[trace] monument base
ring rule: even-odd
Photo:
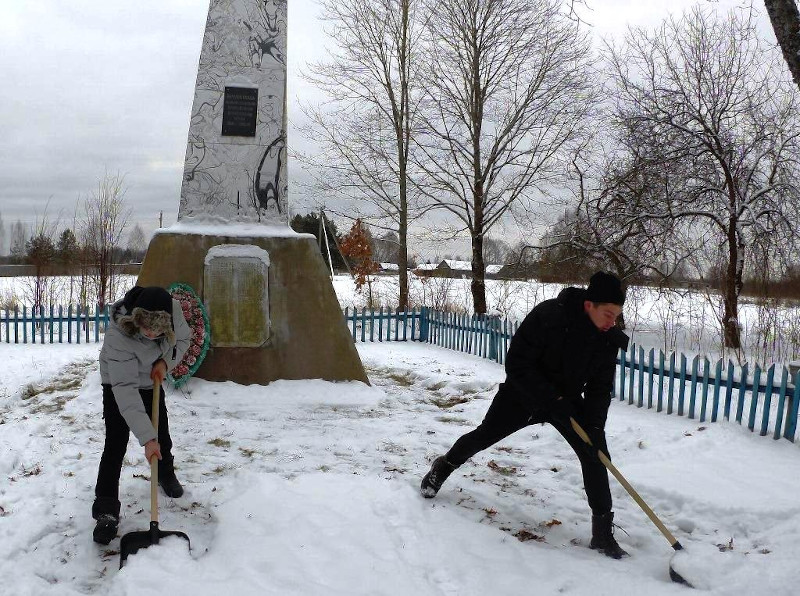
[[[207,306],[211,323],[211,348],[194,376],[213,381],[233,381],[240,384],[265,384],[278,379],[322,379],[332,381],[355,380],[369,382],[345,322],[331,282],[313,236],[294,233],[288,226],[276,227],[274,236],[250,226],[251,235],[243,234],[233,226],[229,230],[185,231],[178,223],[174,229],[158,230],[150,243],[138,279],[138,285],[168,287],[177,281],[192,287]],[[259,262],[252,254],[266,254]],[[211,257],[219,255],[219,267]],[[267,278],[258,274],[262,266]]]

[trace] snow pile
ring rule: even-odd
[[[796,537],[800,531],[800,477],[787,471],[797,468],[798,445],[757,436],[734,424],[719,423],[707,425],[614,402],[609,421],[609,443],[615,463],[687,549],[677,555],[640,509],[612,479],[618,539],[633,557],[614,562],[587,548],[591,524],[577,461],[558,434],[547,426],[530,426],[475,457],[453,474],[435,500],[423,500],[417,484],[432,459],[480,421],[503,375],[502,366],[428,345],[410,344],[358,345],[373,384],[282,381],[263,387],[191,380],[184,392],[171,390],[167,398],[179,476],[187,491],[180,500],[161,498],[160,528],[186,532],[192,540],[191,553],[182,540],[169,540],[129,558],[119,572],[119,539],[104,548],[92,543],[90,507],[102,440],[100,386],[96,363],[98,345],[0,346],[0,382],[0,574],[3,594],[179,594],[371,595],[568,594],[572,595],[687,594],[686,588],[669,580],[669,561],[708,594],[795,594],[795,564],[800,553]],[[149,521],[149,473],[140,447],[131,441],[121,481],[123,516],[120,534],[146,529]]]

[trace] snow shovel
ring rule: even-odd
[[[185,533],[176,531],[164,531],[159,529],[158,512],[158,457],[152,457],[150,461],[151,469],[151,520],[149,530],[126,533],[120,540],[120,569],[122,568],[128,556],[134,554],[140,550],[149,546],[158,544],[161,539],[170,536],[178,536],[186,540],[191,550],[189,537]],[[158,380],[154,381],[151,421],[157,433],[159,424],[159,403],[161,382]]]
[[[621,473],[614,465],[605,453],[599,449],[595,448],[598,457],[605,467],[609,470],[641,508],[669,542],[672,547],[676,552],[683,550],[683,546],[679,542],[665,526],[652,510],[632,486],[628,482]],[[573,429],[580,437],[584,442],[590,446],[594,447],[588,435],[576,421],[574,418],[570,417],[570,422]],[[670,578],[675,582],[693,587],[689,582],[676,571],[674,569],[671,562],[669,570]]]

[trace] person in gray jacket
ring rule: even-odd
[[[131,430],[143,449],[148,464],[153,456],[158,457],[159,483],[167,496],[178,498],[184,492],[174,473],[172,448],[163,388],[160,393],[158,433],[153,427],[150,416],[152,408],[153,382],[157,378],[161,381],[180,362],[189,346],[190,330],[184,318],[180,304],[164,288],[135,286],[119,301],[112,305],[109,325],[99,357],[103,397],[103,415],[105,422],[105,444],[99,467],[92,514],[97,523],[93,535],[95,542],[107,545],[117,534],[121,504],[119,500],[119,478]]]

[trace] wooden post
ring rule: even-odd
[[[710,378],[710,362],[708,358],[704,358],[703,367],[703,380],[701,397],[701,401],[700,422],[705,422],[706,418],[707,406],[708,390]]]
[[[726,370],[726,390],[724,406],[724,420],[730,420],[730,414],[732,402],[732,395],[734,371],[734,365],[730,358]]]
[[[630,347],[630,354],[629,361],[630,365],[629,382],[628,399],[628,403],[632,405],[634,402],[634,392],[635,372],[636,368],[635,363],[635,358],[636,348],[635,343],[631,342]]]
[[[771,405],[772,396],[774,389],[774,370],[775,366],[773,363],[769,368],[767,374],[767,384],[765,390],[765,395],[762,414],[762,422],[760,432],[760,436],[765,436],[768,432],[768,427]]]
[[[800,405],[800,369],[796,374],[794,380],[794,391],[793,395],[787,416],[788,417],[784,437],[794,442],[797,425],[798,412],[798,408]]]
[[[692,419],[695,418],[696,392],[697,389],[698,373],[699,356],[697,355],[693,358],[690,394],[688,418]]]
[[[780,387],[779,392],[779,398],[776,416],[775,428],[774,430],[773,439],[778,440],[781,436],[781,430],[783,425],[784,411],[788,381],[788,369],[784,366],[782,370]]]
[[[658,384],[657,408],[657,412],[663,411],[663,401],[664,379],[665,357],[663,351],[659,350]]]
[[[749,364],[746,363],[743,367],[742,370],[739,387],[739,391],[736,415],[736,420],[740,425],[742,422],[745,396],[747,384]]]
[[[748,427],[751,432],[754,431],[755,425],[756,411],[760,389],[760,383],[761,369],[757,364],[754,371],[754,378],[751,393],[751,398],[748,423]]]
[[[639,377],[638,396],[638,400],[637,407],[641,408],[644,404],[644,375],[645,367],[644,365],[645,361],[644,350],[640,345],[639,350]]]
[[[719,405],[719,395],[721,383],[722,369],[722,359],[720,358],[717,363],[715,371],[714,390],[712,404],[711,422],[715,422],[717,421]]]
[[[669,362],[668,396],[667,414],[669,415],[673,413],[674,384],[675,378],[675,352],[671,352]]]
[[[681,364],[679,381],[680,381],[678,404],[678,416],[684,416],[685,391],[685,387],[687,367],[687,360],[685,355],[681,353]]]

